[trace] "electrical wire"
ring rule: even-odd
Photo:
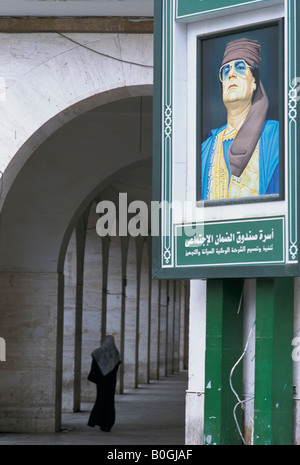
[[[243,409],[245,403],[253,399],[253,397],[252,397],[248,399],[241,400],[233,387],[232,381],[232,377],[235,369],[241,361],[243,358],[248,348],[249,343],[253,329],[256,323],[256,321],[255,320],[250,329],[246,343],[242,354],[237,361],[233,366],[230,373],[229,380],[230,387],[236,398],[238,402],[237,403],[234,407],[233,410],[233,416],[240,436],[242,440],[244,445],[247,445],[240,428],[236,415],[236,409],[240,404]]]
[[[241,309],[243,299],[244,295],[244,285],[243,287],[239,303],[237,314],[239,314]]]
[[[77,45],[88,50],[97,54],[103,57],[109,58],[117,61],[120,62],[132,65],[153,69],[153,66],[136,62],[126,60],[107,54],[100,52],[81,43],[61,33],[62,32],[55,31],[57,34]]]

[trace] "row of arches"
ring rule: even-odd
[[[73,232],[67,249],[64,270],[65,280],[64,303],[64,334],[62,407],[64,411],[78,411],[82,402],[89,402],[94,400],[94,388],[87,380],[91,359],[90,354],[101,342],[106,334],[113,334],[123,362],[120,368],[117,386],[117,392],[121,394],[130,389],[187,368],[187,355],[188,309],[187,301],[188,283],[180,280],[152,280],[151,275],[151,237],[129,237],[111,236],[99,237],[96,230],[97,215],[95,200]]]
[[[175,281],[158,283],[150,280],[149,261],[150,253],[149,240],[114,238],[101,240],[94,232],[95,222],[85,211],[90,202],[115,180],[123,193],[130,191],[130,200],[151,198],[152,116],[153,68],[153,34],[81,34],[76,36],[77,44],[55,33],[10,34],[3,37],[9,67],[4,70],[4,79],[9,83],[1,110],[3,124],[0,128],[1,213],[0,244],[0,291],[1,335],[6,341],[6,363],[1,363],[0,392],[0,432],[53,432],[59,430],[62,406],[72,410],[79,410],[81,401],[94,394],[85,379],[91,363],[90,353],[100,342],[105,331],[115,333],[117,345],[124,347],[118,388],[120,392],[154,376],[164,376],[174,363],[182,363],[183,338],[179,336],[181,357],[171,355],[172,328],[174,302],[180,302],[180,314],[182,319],[187,305],[182,306],[184,284]],[[159,308],[159,317],[155,308],[156,302]],[[110,53],[102,55],[97,50]]]

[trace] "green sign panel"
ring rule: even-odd
[[[228,221],[224,222],[220,221],[200,224],[188,225],[175,225],[176,259],[176,266],[180,267],[191,266],[228,265],[249,264],[251,265],[272,263],[272,264],[285,262],[284,249],[284,218],[280,217],[261,219]]]
[[[286,0],[282,19],[271,21],[274,15],[272,9],[278,2],[274,0],[155,0],[155,34],[153,160],[153,191],[155,200],[160,202],[160,225],[159,234],[152,237],[152,269],[154,278],[172,278],[195,279],[204,278],[280,276],[300,276],[298,229],[300,225],[299,206],[299,132],[298,83],[297,78],[300,74],[300,65],[297,34],[300,21],[299,0]],[[280,189],[278,195],[263,194],[261,198],[240,197],[229,200],[216,198],[211,201],[201,197],[201,144],[201,125],[206,124],[204,134],[213,128],[221,128],[221,124],[212,125],[208,115],[219,112],[218,101],[214,100],[214,84],[220,90],[217,66],[215,75],[207,66],[213,61],[217,51],[223,53],[217,46],[233,39],[235,35],[257,41],[263,37],[265,65],[265,82],[270,82],[270,108],[277,108],[274,118],[280,122],[279,167]],[[191,201],[200,223],[191,223],[195,211],[184,211],[186,200]],[[268,61],[275,64],[277,81],[270,79]],[[257,10],[257,23],[248,20],[247,12]],[[238,28],[232,16],[243,12]],[[173,203],[178,201],[182,210],[174,214]],[[198,209],[197,201],[203,202],[204,211],[203,218]],[[271,35],[276,28],[277,40]],[[176,26],[177,20],[181,22],[181,27]],[[247,209],[248,200],[252,207]]]
[[[268,0],[219,0],[177,0],[177,4],[176,17],[178,19],[190,16],[202,14],[227,9],[244,5],[251,4],[260,3],[264,1],[270,1]]]

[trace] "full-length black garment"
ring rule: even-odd
[[[97,349],[91,354],[92,358],[92,363],[90,372],[88,376],[89,381],[96,383],[97,387],[97,397],[89,418],[88,425],[92,427],[99,426],[104,431],[110,431],[115,422],[115,407],[114,402],[118,368],[121,362],[119,353],[114,343],[113,336],[106,336],[105,340],[102,346]]]

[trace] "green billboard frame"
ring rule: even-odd
[[[198,0],[177,0],[175,5],[176,9],[176,20],[188,20],[194,17],[198,18],[202,15],[205,15],[217,12],[225,13],[233,8],[235,9],[239,7],[246,7],[249,5],[258,4],[264,2],[271,1],[269,0],[205,0],[201,0],[201,2]]]
[[[186,279],[201,278],[298,276],[299,272],[298,241],[299,219],[297,212],[299,193],[299,173],[297,160],[300,130],[297,114],[297,81],[295,77],[300,76],[299,55],[297,48],[297,23],[300,24],[300,9],[296,4],[296,0],[284,0],[285,8],[285,17],[278,20],[285,20],[284,58],[286,82],[284,100],[284,133],[285,183],[287,187],[285,191],[286,214],[272,215],[272,218],[261,216],[245,219],[230,218],[226,221],[217,218],[213,221],[196,223],[174,222],[172,207],[174,183],[174,162],[173,158],[174,140],[173,126],[174,108],[174,51],[173,44],[176,32],[175,23],[181,23],[185,28],[195,20],[194,2],[182,0],[155,0],[154,21],[154,82],[153,155],[153,200],[166,205],[160,209],[160,235],[152,238],[152,270],[154,278],[181,278]],[[264,10],[278,1],[261,0],[250,2],[223,2],[233,13],[236,8],[240,11],[252,4],[264,3]],[[259,238],[269,234],[268,226],[272,223],[275,240],[263,249],[264,245]],[[247,247],[236,254],[238,244],[236,243],[239,232],[248,238]],[[206,2],[196,12],[201,21],[206,21],[205,13],[211,13],[215,2],[209,1],[210,11],[204,9]],[[190,10],[189,14],[184,14],[184,23],[178,6],[183,5],[184,1]],[[214,242],[214,254],[207,246],[209,238]],[[222,13],[222,2],[218,1],[219,9],[214,12],[215,16]],[[229,234],[235,239],[229,251]],[[223,245],[216,244],[218,237],[223,237]],[[260,248],[265,251],[266,256],[261,256]],[[190,238],[195,240],[194,246]]]

